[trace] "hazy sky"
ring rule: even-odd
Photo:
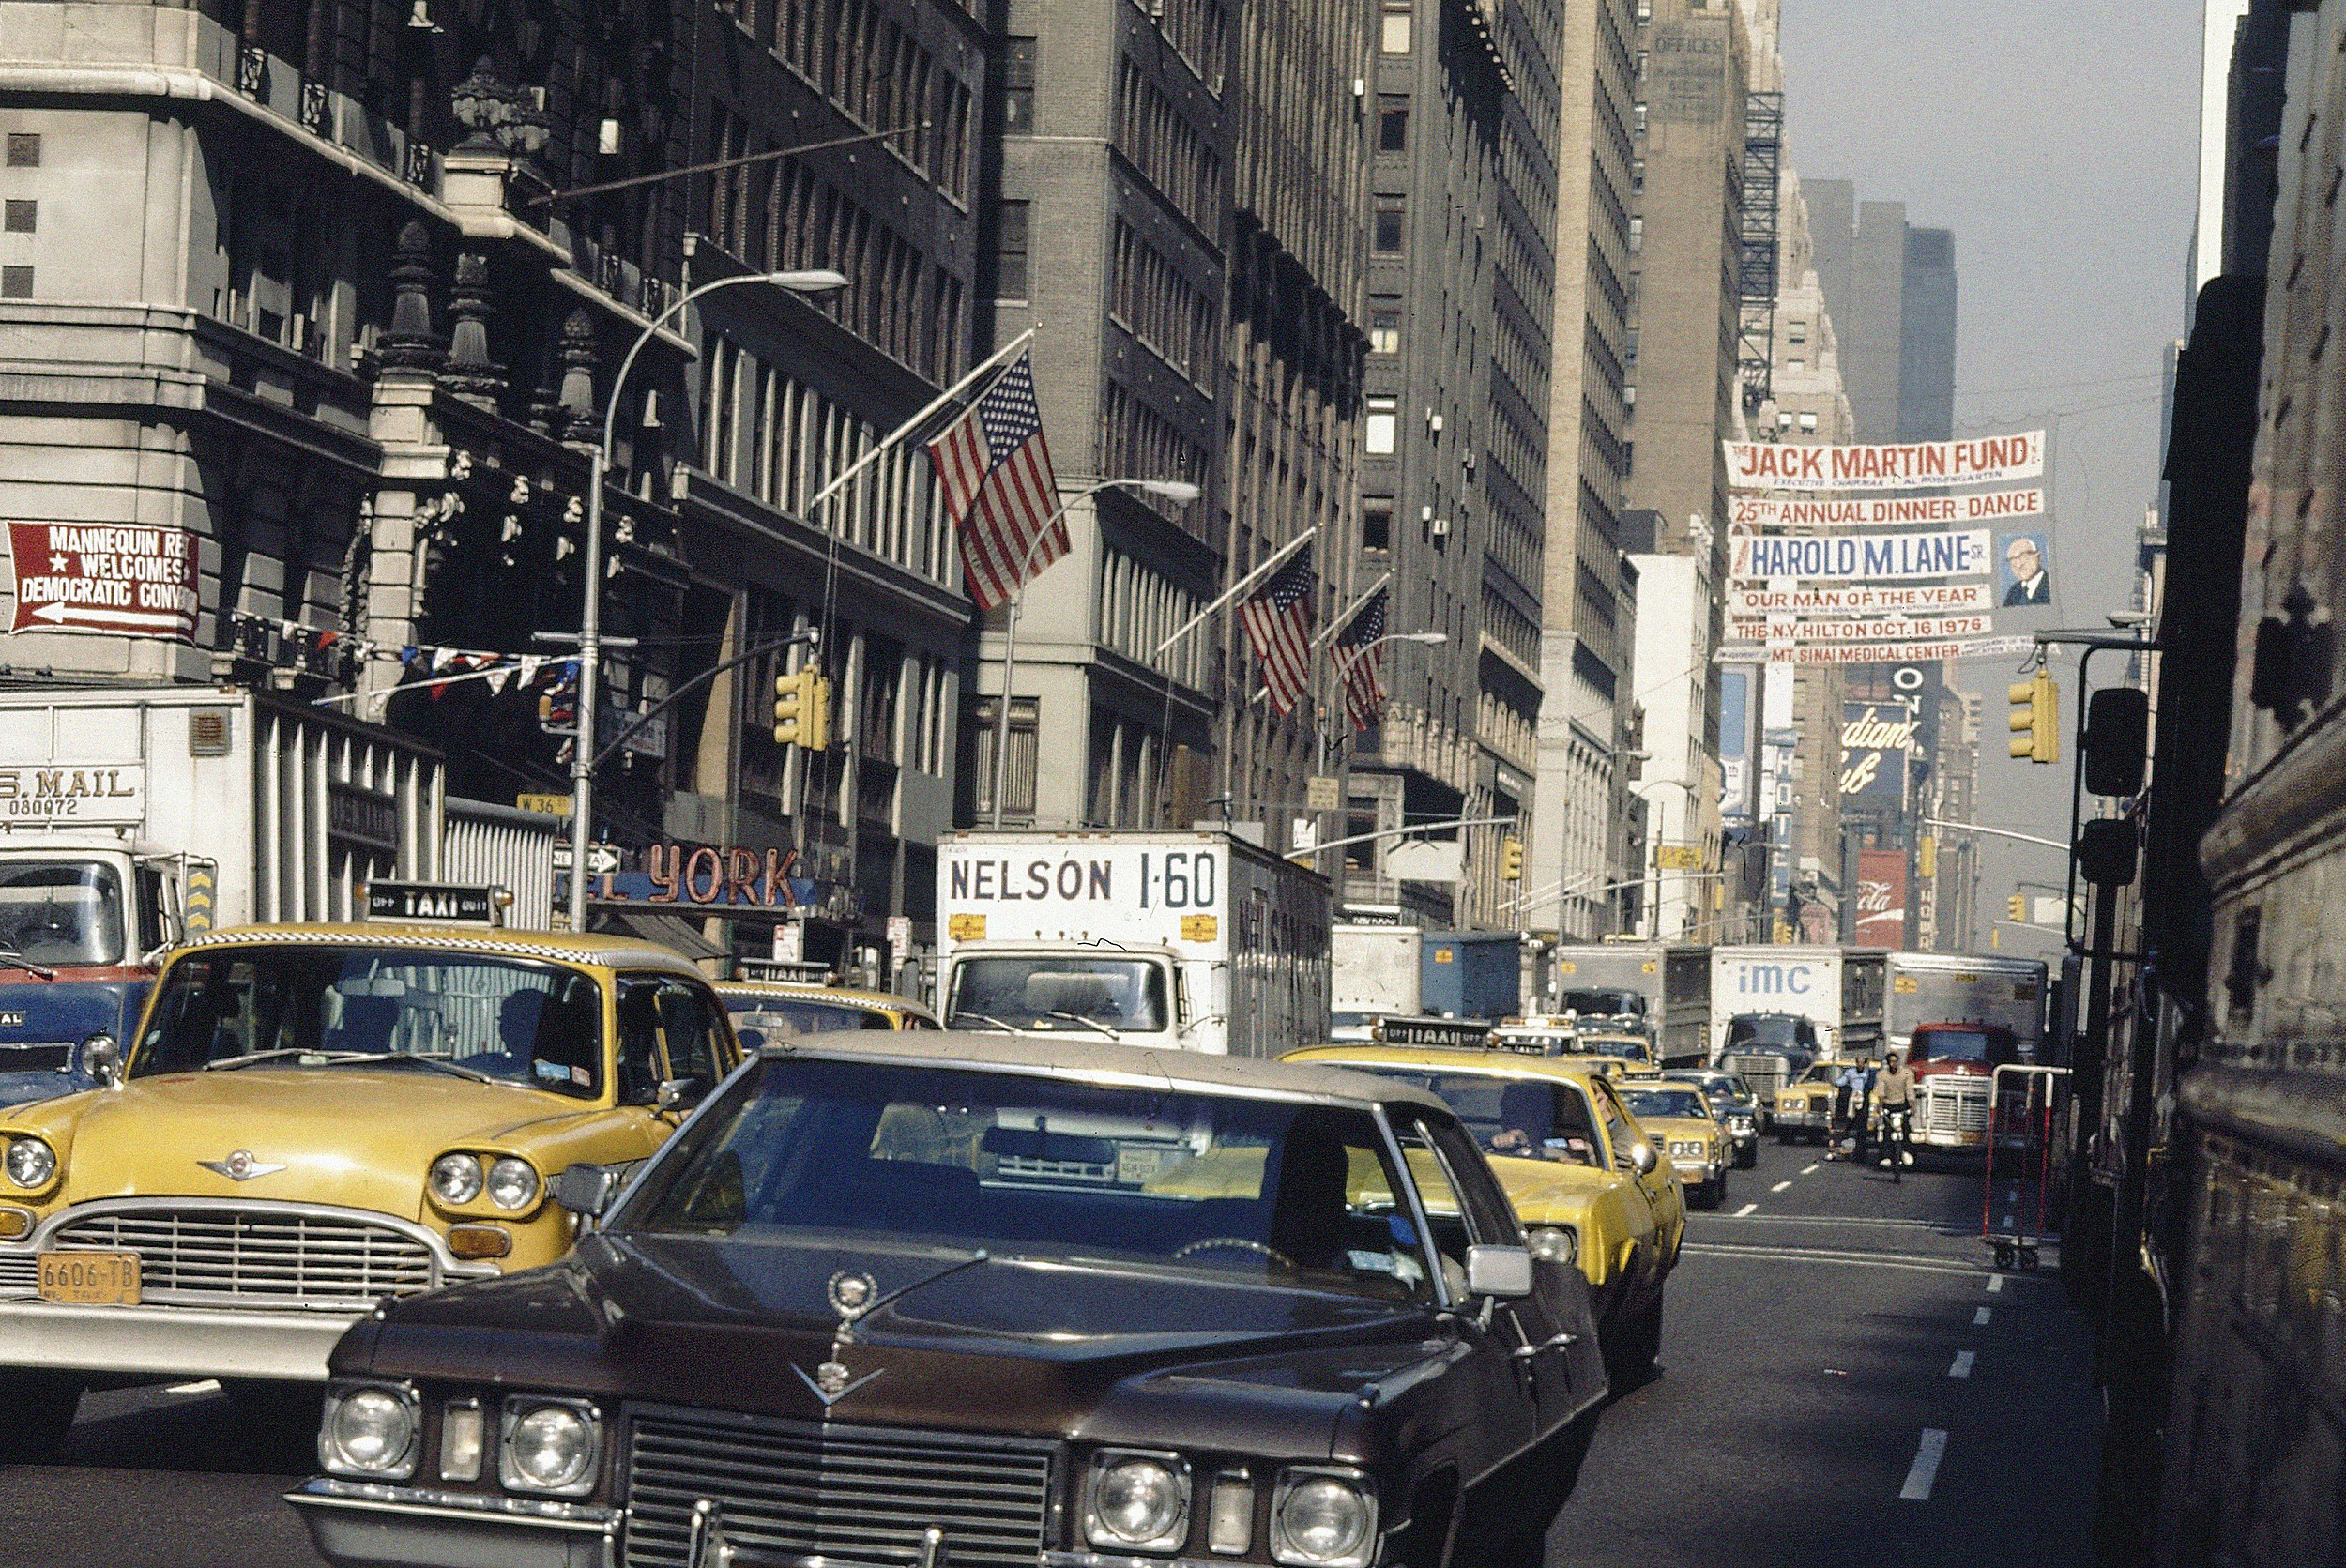
[[[2196,175],[2201,8],[2195,0],[2120,5],[2109,0],[1781,0],[1787,162],[1806,178],[1851,179],[1859,200],[1903,201],[1910,224],[1953,230],[1959,294],[1956,416],[1958,430],[2045,427],[2052,434],[2058,624],[2104,628],[2103,612],[2128,604],[2135,531],[2156,490],[2163,350],[2183,329]],[[2013,762],[2004,755],[2007,664],[1975,662],[1950,666],[1958,684],[1982,694],[1981,822],[2061,839],[2068,829],[2069,744],[2056,769]],[[2056,851],[1989,839],[1981,891],[1982,920],[2000,915],[2021,879],[2060,881],[2064,859]],[[2059,665],[2065,731],[2074,714],[2074,664]],[[2117,676],[2116,655],[2099,654],[2092,670],[2098,685]],[[2007,931],[2006,950],[2049,946]]]

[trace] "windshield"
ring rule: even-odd
[[[1738,1016],[1729,1022],[1728,1039],[1729,1045],[1753,1044],[1786,1045],[1805,1044],[1813,1035],[1806,1020],[1786,1015]]]
[[[1576,1048],[1576,1037],[1568,1032],[1551,1032],[1501,1028],[1494,1030],[1491,1037],[1493,1043],[1499,1047],[1518,1053],[1552,1056],[1568,1053]]]
[[[1710,1119],[1711,1114],[1700,1093],[1691,1088],[1624,1088],[1622,1095],[1631,1114],[1641,1119],[1645,1118]]]
[[[1570,1054],[1609,1057],[1642,1062],[1651,1060],[1650,1052],[1645,1043],[1638,1039],[1616,1036],[1599,1036],[1578,1038],[1570,1048]]]
[[[101,861],[76,860],[12,860],[0,865],[0,948],[34,964],[48,966],[114,966],[124,961],[121,879],[115,868]]]
[[[1999,1040],[1985,1030],[1932,1028],[1918,1032],[1912,1039],[1909,1055],[1910,1063],[1924,1061],[1989,1063],[2008,1063],[2018,1058],[2007,1040]]]
[[[1099,1260],[1227,1273],[1401,1300],[1427,1295],[1426,1256],[1413,1225],[1399,1211],[1378,1123],[1364,1109],[1123,1088],[927,1065],[769,1058],[688,1128],[673,1157],[653,1167],[613,1225],[616,1230],[743,1238],[896,1238],[1025,1258]]]
[[[1616,988],[1565,990],[1561,1000],[1562,1009],[1576,1013],[1610,1015],[1630,1014],[1643,1015],[1645,1009],[1644,997],[1639,993]]]
[[[1486,1150],[1517,1157],[1561,1159],[1587,1165],[1597,1165],[1599,1145],[1586,1102],[1575,1088],[1543,1079],[1404,1067],[1387,1063],[1345,1061],[1329,1063],[1406,1083],[1430,1091],[1445,1102]]]
[[[588,976],[547,964],[464,952],[291,945],[237,947],[190,953],[171,967],[160,985],[128,1071],[132,1077],[223,1066],[266,1053],[270,1066],[323,1066],[345,1059],[408,1058],[441,1062],[487,1076],[589,1099],[602,1090],[603,1018],[600,987]]]
[[[1741,1078],[1714,1074],[1705,1076],[1700,1082],[1706,1094],[1714,1100],[1723,1100],[1734,1104],[1747,1104],[1755,1099],[1754,1093]]]
[[[1141,958],[1075,957],[1057,953],[1045,955],[975,957],[955,963],[948,1025],[1044,1030],[1086,1028],[1085,1022],[1111,1030],[1162,1031],[1168,1012],[1165,970],[1161,965]]]

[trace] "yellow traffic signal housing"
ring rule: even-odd
[[[2040,669],[2029,682],[2008,685],[2008,701],[2014,706],[2007,722],[2014,734],[2007,746],[2011,756],[2047,765],[2058,761],[2059,702],[2057,689],[2049,673]]]
[[[2025,895],[2016,892],[2008,897],[2007,906],[2008,917],[2013,922],[2027,923],[2028,907]]]
[[[1518,882],[1521,878],[1524,856],[1524,846],[1520,838],[1511,836],[1502,840],[1502,880]]]
[[[830,682],[817,668],[812,666],[776,677],[773,736],[778,744],[800,746],[810,751],[823,751],[827,747],[830,723]]]

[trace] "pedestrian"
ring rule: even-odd
[[[1860,1165],[1865,1162],[1870,1150],[1870,1111],[1871,1092],[1879,1073],[1879,1064],[1870,1058],[1860,1058],[1852,1098],[1852,1120],[1853,1128],[1851,1159]]]
[[[1916,1078],[1896,1051],[1886,1054],[1884,1069],[1875,1081],[1871,1096],[1881,1117],[1880,1137],[1885,1155],[1883,1163],[1912,1164],[1907,1149],[1907,1132],[1918,1092]]]

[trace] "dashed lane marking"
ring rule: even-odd
[[[1771,1193],[1780,1193],[1787,1190],[1791,1183],[1789,1180],[1774,1184],[1771,1189]]]
[[[1802,1168],[1799,1174],[1804,1175],[1813,1174],[1820,1168],[1819,1165],[1813,1163]]]
[[[1986,1306],[1979,1306],[1975,1311],[1973,1321],[1973,1326],[1984,1327],[1989,1324],[1991,1317],[1991,1309]]]
[[[1750,1215],[1758,1207],[1756,1203],[1747,1203],[1733,1215],[1739,1218]]]
[[[219,1392],[222,1385],[218,1379],[204,1379],[167,1386],[162,1392],[171,1395],[192,1396]]]
[[[2000,1292],[2003,1289],[2005,1276],[1999,1273],[1990,1275],[1986,1287],[1988,1292]]]
[[[1948,1377],[1956,1378],[1970,1378],[1976,1353],[1968,1349],[1957,1353],[1948,1370]]]
[[[1946,1447],[1947,1434],[1944,1430],[1926,1428],[1922,1432],[1917,1451],[1899,1495],[1903,1500],[1928,1500],[1936,1474]]]

